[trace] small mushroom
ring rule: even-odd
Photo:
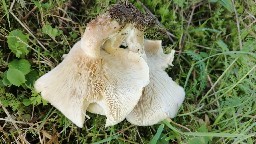
[[[129,122],[136,125],[143,126],[153,125],[169,117],[171,118],[175,117],[185,97],[184,89],[175,82],[168,75],[164,70],[168,65],[172,65],[174,55],[174,51],[167,55],[163,53],[160,40],[145,40],[144,45],[147,58],[147,62],[149,67],[150,83],[144,88],[143,93],[140,100],[134,109],[126,118]]]
[[[114,20],[108,15],[104,14],[92,21],[87,26],[81,41],[77,42],[66,56],[64,60],[57,66],[49,72],[38,79],[35,84],[35,88],[37,92],[41,92],[42,97],[48,101],[65,115],[69,119],[78,126],[82,128],[86,114],[86,110],[90,104],[96,103],[103,108],[107,117],[106,126],[113,125],[123,120],[133,109],[139,100],[142,93],[142,89],[149,83],[149,69],[146,62],[139,54],[126,49],[120,49],[113,46],[120,45],[122,41],[115,39],[114,43],[111,38],[119,32],[121,26],[118,22]],[[105,49],[101,48],[104,43],[111,46]]]

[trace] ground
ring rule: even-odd
[[[132,125],[126,121],[114,126],[105,128],[105,117],[97,115],[89,114],[91,118],[86,120],[84,128],[78,128],[67,119],[57,110],[44,100],[34,91],[33,84],[36,79],[57,65],[62,59],[62,55],[68,52],[74,43],[78,41],[86,26],[87,22],[106,10],[110,4],[115,4],[116,0],[101,1],[97,0],[72,0],[68,1],[62,0],[52,0],[30,1],[20,0],[16,1],[2,0],[0,4],[0,97],[1,104],[0,115],[0,143],[24,143],[28,142],[33,143],[146,143],[181,143],[196,144],[241,143],[252,144],[256,143],[256,53],[256,2],[252,0],[179,0],[145,0],[129,1],[142,11],[152,13],[158,20],[158,26],[147,30],[146,38],[163,40],[163,47],[167,54],[172,49],[176,50],[175,58],[173,67],[169,67],[166,71],[175,81],[185,88],[186,98],[176,118],[166,120],[157,125],[146,127],[140,127]]]

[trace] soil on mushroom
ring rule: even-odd
[[[114,19],[115,19],[121,23],[135,23],[135,26],[139,29],[143,29],[147,27],[151,27],[155,25],[156,23],[155,18],[148,14],[144,14],[140,11],[133,5],[130,3],[127,2],[123,3],[119,3],[112,6],[111,6],[109,10],[108,9],[110,16]]]

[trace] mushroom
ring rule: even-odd
[[[175,117],[185,97],[185,93],[182,87],[172,80],[164,70],[170,65],[171,65],[174,58],[174,50],[172,50],[170,54],[164,54],[162,48],[160,40],[144,40],[144,36],[143,32],[134,27],[128,30],[128,34],[129,33],[125,41],[128,46],[128,49],[135,52],[140,53],[147,62],[149,69],[150,82],[144,89],[141,97],[138,103],[130,114],[126,118],[129,122],[136,125],[143,126],[153,125],[167,118],[171,118]],[[90,112],[102,115],[106,115],[103,107],[96,103],[91,103],[87,110]],[[143,50],[145,46],[145,51]]]
[[[184,89],[175,82],[168,75],[164,70],[168,65],[172,65],[172,63],[174,56],[174,51],[167,55],[163,53],[160,40],[145,40],[144,42],[145,50],[147,58],[147,63],[149,67],[150,83],[144,88],[143,93],[138,103],[134,109],[126,118],[129,122],[135,125],[144,126],[153,125],[167,118],[171,118],[175,117],[185,97]]]
[[[125,119],[136,125],[153,125],[168,117],[174,117],[184,99],[184,90],[171,79],[164,70],[167,66],[172,64],[174,53],[167,55],[163,54],[161,46],[161,41],[144,40],[144,27],[149,26],[154,24],[152,17],[140,13],[135,7],[128,3],[115,5],[106,13],[99,16],[87,25],[85,32],[80,41],[75,44],[60,64],[37,80],[35,84],[35,88],[37,92],[41,92],[42,97],[48,101],[65,115],[69,119],[78,126],[82,128],[87,111],[107,116],[106,122],[106,126],[114,125]],[[129,48],[123,49],[119,47],[124,41]]]
[[[106,122],[106,126],[113,125],[123,120],[133,109],[138,102],[142,93],[142,89],[149,83],[149,69],[145,61],[140,54],[131,51],[127,49],[121,49],[114,46],[120,45],[122,41],[112,38],[118,34],[121,26],[118,22],[114,20],[107,14],[103,14],[92,21],[87,26],[81,41],[77,42],[59,65],[38,79],[35,84],[35,88],[37,92],[41,92],[42,97],[48,101],[65,115],[69,119],[78,126],[82,128],[86,114],[86,110],[90,104],[96,103],[103,108],[107,118]],[[105,49],[101,48],[104,43]]]

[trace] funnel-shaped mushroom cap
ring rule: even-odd
[[[104,69],[106,73],[104,78],[107,84],[107,85],[103,93],[103,99],[97,102],[104,110],[107,117],[106,126],[114,125],[124,120],[126,116],[130,113],[138,102],[142,93],[143,88],[149,83],[149,70],[147,64],[142,57],[136,53],[131,52],[127,49],[122,49],[118,48],[115,52],[110,55],[106,53],[102,53],[105,61],[105,65],[103,65],[103,69]]]
[[[82,39],[80,42],[76,43],[69,53],[59,65],[36,81],[35,86],[36,91],[41,92],[42,97],[50,102],[54,106],[61,111],[64,115],[78,126],[83,127],[85,112],[90,103],[98,103],[103,108],[105,113],[106,113],[107,119],[106,125],[113,125],[123,120],[133,109],[139,100],[142,93],[142,89],[149,83],[149,69],[144,59],[140,57],[140,55],[126,49],[100,49],[106,39],[117,32],[120,27],[115,21],[111,21],[107,15],[94,22],[89,23]]]
[[[177,114],[178,110],[182,103],[184,99],[185,95],[183,88],[174,82],[167,74],[164,70],[169,64],[171,64],[174,56],[174,52],[168,55],[164,55],[161,45],[161,41],[145,40],[145,50],[147,57],[147,62],[149,66],[150,72],[150,83],[144,89],[142,96],[140,100],[132,112],[126,117],[129,122],[136,125],[143,126],[152,125],[157,123],[169,117],[172,118]]]
[[[108,126],[116,124],[123,120],[133,109],[138,102],[142,93],[143,88],[149,83],[149,70],[147,64],[140,54],[131,51],[127,49],[123,49],[119,48],[122,42],[126,37],[128,32],[131,28],[131,26],[128,26],[120,32],[106,41],[103,47],[104,51],[102,51],[102,55],[104,58],[106,63],[103,65],[103,69],[107,71],[112,77],[107,79],[110,84],[106,89],[103,99],[92,104],[91,103],[87,110],[90,112],[105,115],[107,116],[106,126]],[[115,90],[115,93],[111,92]],[[108,54],[111,53],[111,56]]]
[[[81,48],[81,43],[79,40],[73,47],[62,62],[56,67],[38,79],[35,84],[35,88],[37,92],[41,92],[42,97],[48,101],[65,115],[69,119],[78,126],[82,127],[84,122],[85,116],[85,112],[83,109],[89,105],[89,101],[95,101],[103,97],[96,95],[103,88],[103,84],[101,83],[101,79],[94,76],[101,71],[101,67],[97,66],[101,64],[101,59],[90,58],[85,54]]]
[[[119,31],[121,26],[117,21],[112,19],[108,14],[104,14],[97,17],[97,18],[88,23],[85,31],[81,40],[82,49],[86,52],[85,53],[91,57],[99,57],[100,55],[100,47],[103,45],[104,41],[113,35],[114,35]]]

